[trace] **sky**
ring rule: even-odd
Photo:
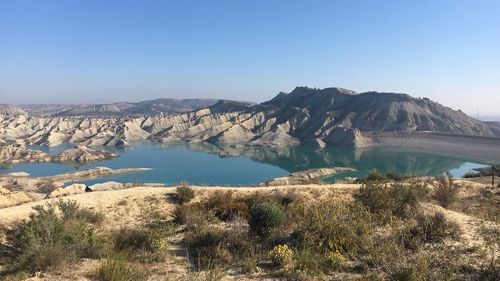
[[[180,0],[174,1],[162,0],[111,1],[101,0],[0,0],[0,103],[103,103],[121,101],[136,101],[163,97],[180,98],[220,98],[260,102],[270,99],[281,91],[290,93],[296,86],[348,88],[358,92],[371,91],[404,92],[416,97],[427,97],[471,115],[500,115],[500,0],[420,0],[410,1],[368,0],[364,1],[274,0],[210,0],[200,1]]]

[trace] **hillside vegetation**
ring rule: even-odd
[[[33,276],[38,280],[167,280],[457,280],[498,280],[500,272],[499,241],[499,191],[480,184],[439,177],[428,181],[372,174],[360,184],[313,185],[294,187],[228,189],[224,188],[193,188],[186,185],[174,188],[135,189],[82,194],[61,199],[35,208],[34,213],[26,220],[9,223],[3,245],[5,255],[2,261],[2,277],[8,280],[18,280]],[[110,199],[94,204],[95,197]],[[477,199],[481,201],[482,209],[475,208]]]

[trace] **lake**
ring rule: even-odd
[[[372,170],[377,169],[383,173],[396,172],[402,175],[433,176],[448,172],[459,178],[466,172],[485,165],[486,161],[454,155],[443,155],[399,148],[367,148],[337,147],[315,148],[305,145],[283,148],[218,145],[206,143],[172,144],[146,142],[127,147],[100,147],[95,149],[104,149],[121,154],[118,158],[83,165],[75,163],[39,163],[3,164],[0,168],[0,173],[26,172],[34,176],[45,176],[102,166],[113,168],[152,168],[152,171],[111,176],[83,182],[89,184],[107,181],[130,182],[148,182],[173,184],[185,181],[194,184],[221,185],[247,185],[256,184],[272,178],[288,175],[293,172],[314,168],[343,166],[356,168],[358,172],[338,175],[324,179],[328,183],[340,178],[364,176]],[[55,154],[73,146],[63,145],[56,147],[33,146],[32,148],[41,149],[51,154]]]

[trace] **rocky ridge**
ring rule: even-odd
[[[404,94],[370,92],[358,94],[352,91],[339,88],[313,89],[300,86],[289,94],[281,93],[271,100],[257,105],[228,101],[221,101],[209,107],[189,112],[177,114],[116,118],[62,117],[39,117],[22,115],[16,116],[0,115],[0,143],[8,143],[20,141],[26,144],[34,144],[54,146],[64,143],[72,143],[86,146],[123,145],[147,139],[164,142],[206,142],[232,144],[245,144],[265,146],[291,146],[304,142],[313,143],[323,147],[325,144],[367,146],[371,144],[371,139],[364,137],[363,132],[397,132],[430,131],[465,135],[488,136],[495,136],[491,129],[480,121],[470,117],[460,111],[456,111],[425,98],[414,98]]]

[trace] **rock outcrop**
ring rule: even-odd
[[[93,162],[113,158],[119,156],[116,154],[111,152],[99,150],[95,150],[79,145],[74,148],[66,150],[56,155],[50,155],[42,151],[26,148],[25,146],[17,144],[10,144],[8,145],[0,145],[0,163],[9,163],[32,162]]]
[[[7,145],[0,145],[0,163],[8,163],[31,162],[49,162],[53,159],[50,155],[42,151],[29,149],[21,145],[15,144],[11,144]]]
[[[46,198],[55,198],[67,196],[76,194],[80,194],[88,192],[101,191],[107,191],[123,189],[127,187],[127,185],[122,183],[114,182],[106,182],[92,185],[88,186],[84,184],[73,184],[66,187],[60,187],[55,189],[51,192],[46,195]]]
[[[316,183],[320,181],[322,177],[333,176],[340,173],[356,172],[357,170],[352,168],[344,167],[334,167],[332,168],[324,168],[310,169],[293,173],[288,176],[276,178],[265,182],[262,185],[269,186],[298,185]]]
[[[281,93],[272,100],[256,105],[227,101],[221,101],[207,108],[179,114],[113,118],[62,117],[42,117],[1,115],[0,120],[0,143],[9,143],[19,141],[29,144],[36,144],[53,146],[63,143],[72,143],[87,146],[126,145],[132,142],[148,139],[165,142],[185,141],[190,142],[205,142],[235,144],[247,144],[265,146],[289,146],[304,142],[315,142],[319,144],[367,146],[371,141],[363,136],[365,132],[402,132],[429,131],[464,135],[495,136],[491,129],[483,123],[468,116],[460,111],[456,111],[425,98],[413,98],[405,94],[371,92],[358,94],[352,91],[339,88],[313,89],[299,86],[289,94]]]
[[[52,159],[53,162],[91,162],[100,161],[116,157],[119,155],[108,151],[98,150],[94,150],[84,146],[79,145],[74,148],[66,150],[57,155],[53,156]]]
[[[19,192],[11,191],[1,186],[0,187],[0,208],[3,208],[20,204],[33,201],[36,199],[24,192]]]
[[[145,168],[135,168],[113,169],[106,167],[96,167],[86,170],[78,171],[40,177],[19,174],[15,175],[9,174],[0,174],[0,185],[10,190],[21,191],[35,191],[44,193],[48,193],[58,188],[63,188],[68,182],[70,185],[81,181],[90,180],[113,175],[121,174],[143,172],[151,169]],[[117,185],[109,184],[105,186],[99,186],[96,188],[116,188]]]

